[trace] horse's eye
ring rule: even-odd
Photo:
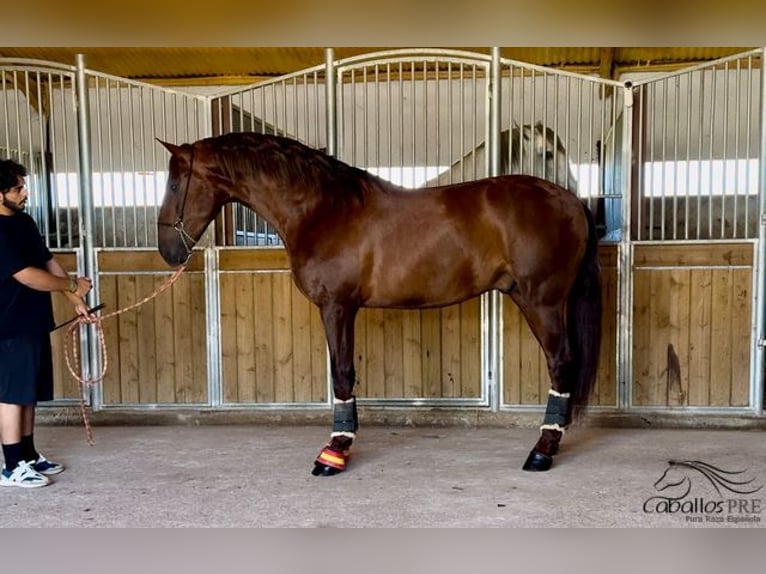
[[[171,184],[170,187],[171,191],[175,193],[176,192],[178,191],[178,185],[176,184]]]

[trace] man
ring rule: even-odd
[[[74,304],[77,315],[88,316],[87,307],[83,299],[91,288],[91,280],[86,277],[71,278],[48,250],[33,219],[24,212],[28,196],[25,184],[26,168],[12,160],[0,160],[0,437],[5,463],[0,474],[0,485],[30,488],[45,486],[50,483],[49,476],[65,470],[61,464],[48,460],[36,450],[34,443],[35,409],[38,401],[53,400],[53,383],[50,332],[54,325],[50,291],[60,291]]]

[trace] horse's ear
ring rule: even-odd
[[[163,141],[158,138],[154,138],[161,144],[173,155],[182,155],[182,147]]]

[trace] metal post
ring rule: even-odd
[[[95,306],[99,290],[94,247],[92,191],[92,172],[90,126],[89,92],[85,68],[85,55],[76,54],[76,88],[79,172],[80,232],[80,248],[83,254],[83,275],[93,278],[93,288],[86,297],[89,306]],[[95,326],[89,325],[80,327],[82,358],[83,377],[88,378],[100,372],[101,358]],[[96,391],[96,396],[91,398],[99,406],[100,393]]]
[[[632,400],[632,342],[631,338],[632,316],[632,267],[631,222],[632,185],[633,127],[633,88],[631,82],[626,82],[623,88],[623,124],[620,184],[622,192],[622,211],[621,234],[618,246],[617,277],[618,282],[617,359],[617,405],[621,410],[630,407]],[[635,191],[640,195],[640,190]]]
[[[759,177],[758,193],[759,197],[759,227],[755,267],[756,279],[756,290],[754,304],[756,315],[756,344],[754,366],[754,371],[751,375],[751,405],[757,415],[762,416],[764,412],[764,368],[766,337],[766,330],[764,326],[766,307],[763,302],[766,297],[766,153],[766,76],[763,72],[763,64],[766,60],[766,48],[761,49],[760,124]]]
[[[327,118],[326,122],[327,138],[326,147],[328,155],[337,156],[337,117],[336,86],[334,52],[332,48],[325,49],[326,63],[325,81],[326,99],[326,114]]]
[[[326,47],[325,52],[326,59],[325,64],[326,125],[326,144],[327,154],[335,157],[337,154],[337,128],[336,74],[334,56],[334,50]],[[334,395],[334,390],[332,378],[331,360],[329,351],[326,347],[327,385],[327,404],[332,408]]]
[[[493,291],[482,297],[482,310],[487,320],[481,321],[486,327],[486,349],[483,354],[487,363],[484,370],[488,379],[485,383],[487,391],[489,406],[493,411],[497,411],[502,401],[500,395],[501,390],[500,379],[501,375],[502,339],[502,317],[503,301],[499,292]],[[488,128],[487,165],[488,175],[493,177],[501,174],[501,148],[500,144],[501,122],[501,59],[499,47],[491,47],[490,81],[488,92]]]

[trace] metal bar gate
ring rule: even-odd
[[[92,297],[118,309],[154,290],[169,272],[156,253],[156,219],[165,179],[166,155],[154,138],[181,143],[231,131],[256,131],[294,138],[405,187],[436,185],[502,173],[527,173],[553,180],[585,200],[598,218],[605,301],[604,337],[594,411],[763,415],[764,174],[765,159],[763,49],[672,73],[626,76],[619,82],[506,60],[496,47],[485,54],[447,50],[392,50],[336,61],[330,49],[324,64],[276,79],[207,96],[160,88],[87,70],[83,56],[72,67],[34,61],[0,60],[0,149],[30,167],[31,210],[50,244],[70,266],[97,279]],[[95,408],[328,409],[332,402],[325,343],[318,315],[292,284],[282,242],[268,222],[241,206],[229,206],[204,236],[188,270],[171,293],[105,326],[109,365],[105,382],[88,398]],[[423,406],[483,408],[495,411],[538,411],[549,388],[544,358],[519,312],[495,292],[460,305],[430,311],[363,310],[358,317],[356,340],[360,403],[372,406]],[[93,332],[82,329],[83,372],[100,372],[102,362]],[[74,402],[80,392],[59,368],[55,404]],[[58,358],[62,341],[54,339]]]

